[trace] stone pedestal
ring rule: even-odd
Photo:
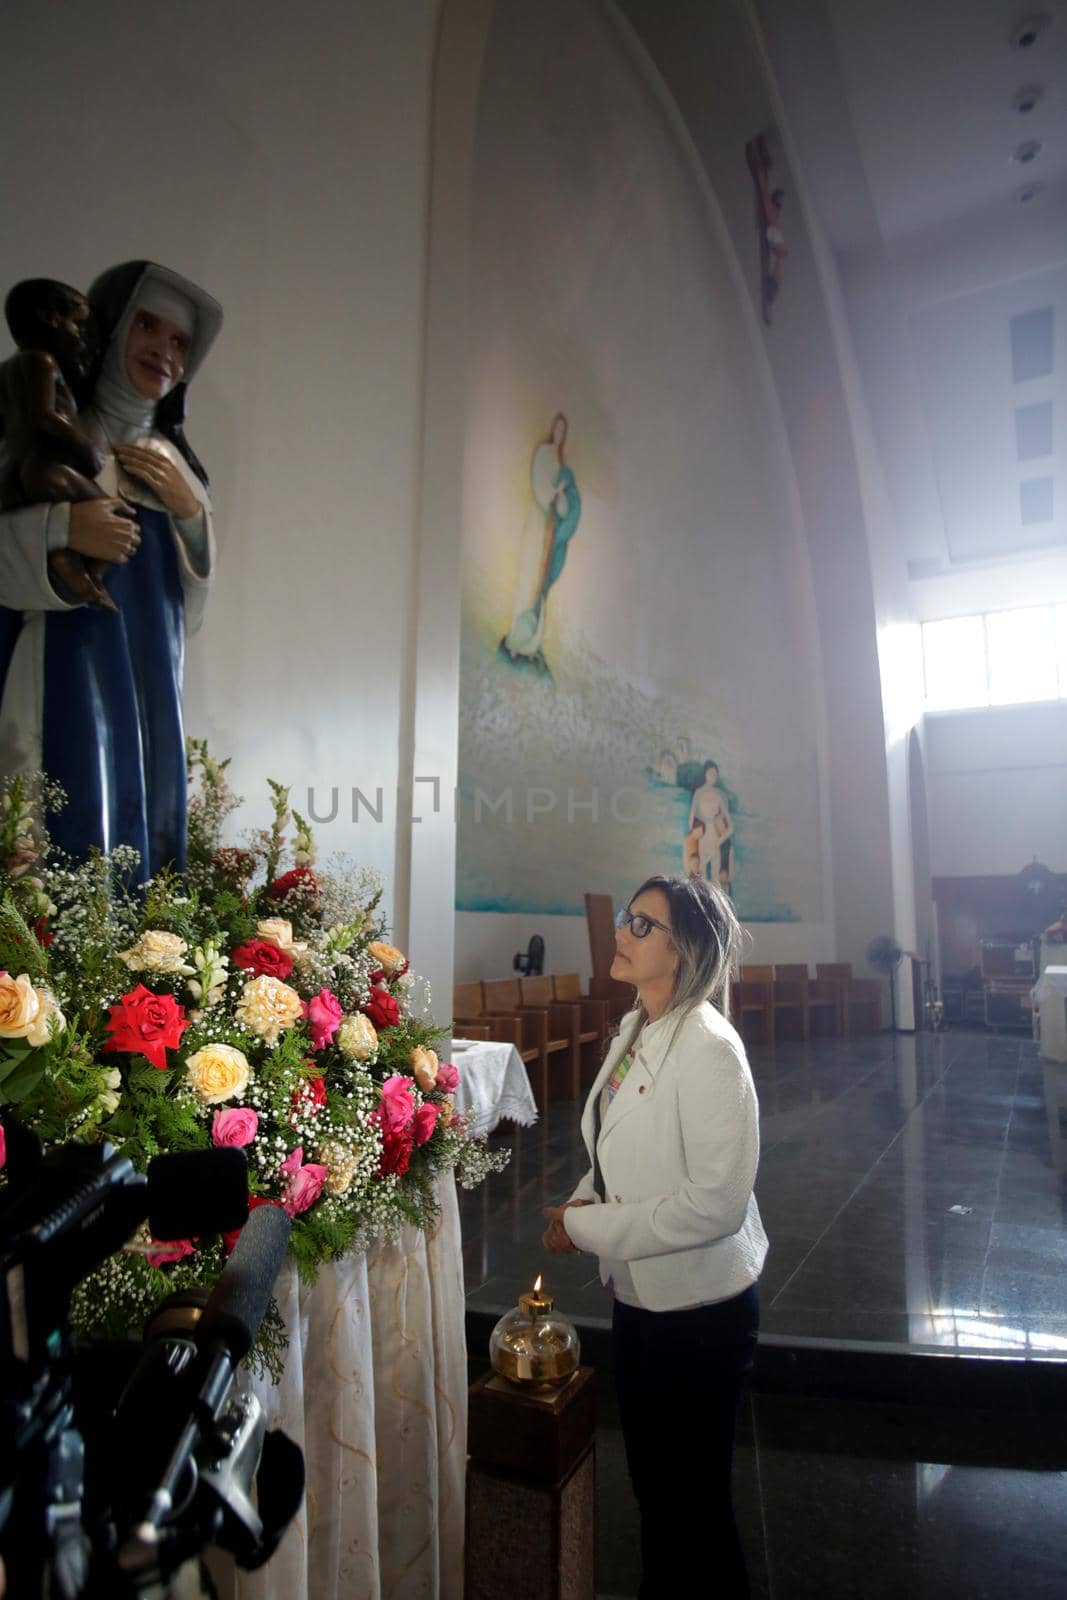
[[[534,1395],[491,1373],[476,1381],[470,1390],[468,1434],[467,1525],[465,1600],[594,1600],[595,1465],[595,1395],[592,1368],[582,1366],[563,1388]]]

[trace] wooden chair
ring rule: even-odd
[[[742,966],[740,977],[731,984],[731,1016],[742,1037],[748,1038],[747,1018],[754,1017],[761,1021],[764,1041],[773,1045],[775,1038],[774,1000],[774,975],[772,966]]]
[[[606,1000],[592,998],[581,993],[578,973],[551,976],[553,998],[558,1002],[576,1007],[579,1015],[579,1041],[582,1058],[582,1086],[590,1085],[602,1061],[611,1025],[609,1006]]]
[[[842,1029],[838,988],[835,982],[821,977],[807,978],[808,1007],[811,1032],[839,1037]]]
[[[810,1005],[808,987],[807,964],[775,964],[773,970],[773,1003],[777,1036],[777,1017],[780,1012],[795,1014],[799,1021],[801,1036],[805,1042],[810,1038]]]
[[[548,1061],[559,1055],[569,1083],[569,1098],[575,1098],[580,1094],[581,1062],[578,1038],[579,1018],[573,1008],[550,1001],[547,1005],[535,1006],[524,1001],[518,979],[503,979],[482,982],[486,1014],[498,1011],[536,1021],[538,1025],[538,1040]]]
[[[538,1109],[544,1111],[548,1097],[548,1073],[547,1054],[542,1047],[539,1028],[536,1018],[525,1018],[513,1013],[490,1014],[486,1010],[481,982],[454,984],[453,1001],[453,1029],[457,1036],[473,1037],[470,1028],[484,1028],[489,1039],[514,1045],[526,1065],[533,1069],[534,1079],[532,1086]]]
[[[851,963],[817,963],[816,970],[819,979],[824,979],[835,987],[838,1007],[839,1029],[843,1037],[848,1037],[851,1031],[854,1016],[858,1016],[861,1023],[860,1031],[877,1032],[881,1030],[881,985],[877,979],[853,979]]]
[[[587,892],[584,896],[593,974],[596,979],[608,979],[616,951],[615,936],[614,907],[611,895]]]

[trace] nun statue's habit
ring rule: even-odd
[[[125,844],[140,851],[144,878],[169,864],[183,868],[186,854],[186,789],[182,692],[185,635],[199,627],[212,575],[214,547],[206,474],[182,434],[185,390],[220,330],[222,308],[202,290],[172,271],[144,261],[116,266],[92,283],[88,296],[101,330],[101,356],[79,424],[106,456],[98,481],[108,495],[120,494],[132,504],[141,540],[129,562],[109,566],[103,580],[118,610],[68,605],[49,581],[47,554],[67,544],[70,505],[35,505],[0,513],[0,770],[42,770],[67,791],[67,806],[48,820],[52,839],[75,857]],[[144,354],[143,341],[151,329],[164,329],[179,356]]]

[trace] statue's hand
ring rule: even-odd
[[[132,477],[144,483],[174,518],[181,520],[194,516],[200,508],[200,503],[179,470],[169,458],[150,448],[130,444],[118,446],[115,453],[122,468]]]
[[[140,532],[133,514],[127,502],[119,498],[100,498],[73,503],[70,508],[68,540],[68,548],[84,556],[108,562],[125,563],[136,551],[140,542]]]

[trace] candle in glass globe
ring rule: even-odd
[[[532,1289],[520,1295],[518,1305],[502,1317],[493,1330],[490,1340],[490,1358],[494,1371],[515,1384],[536,1389],[562,1385],[577,1370],[580,1359],[580,1345],[574,1325],[554,1308],[554,1298],[542,1289],[542,1280],[539,1274]]]

